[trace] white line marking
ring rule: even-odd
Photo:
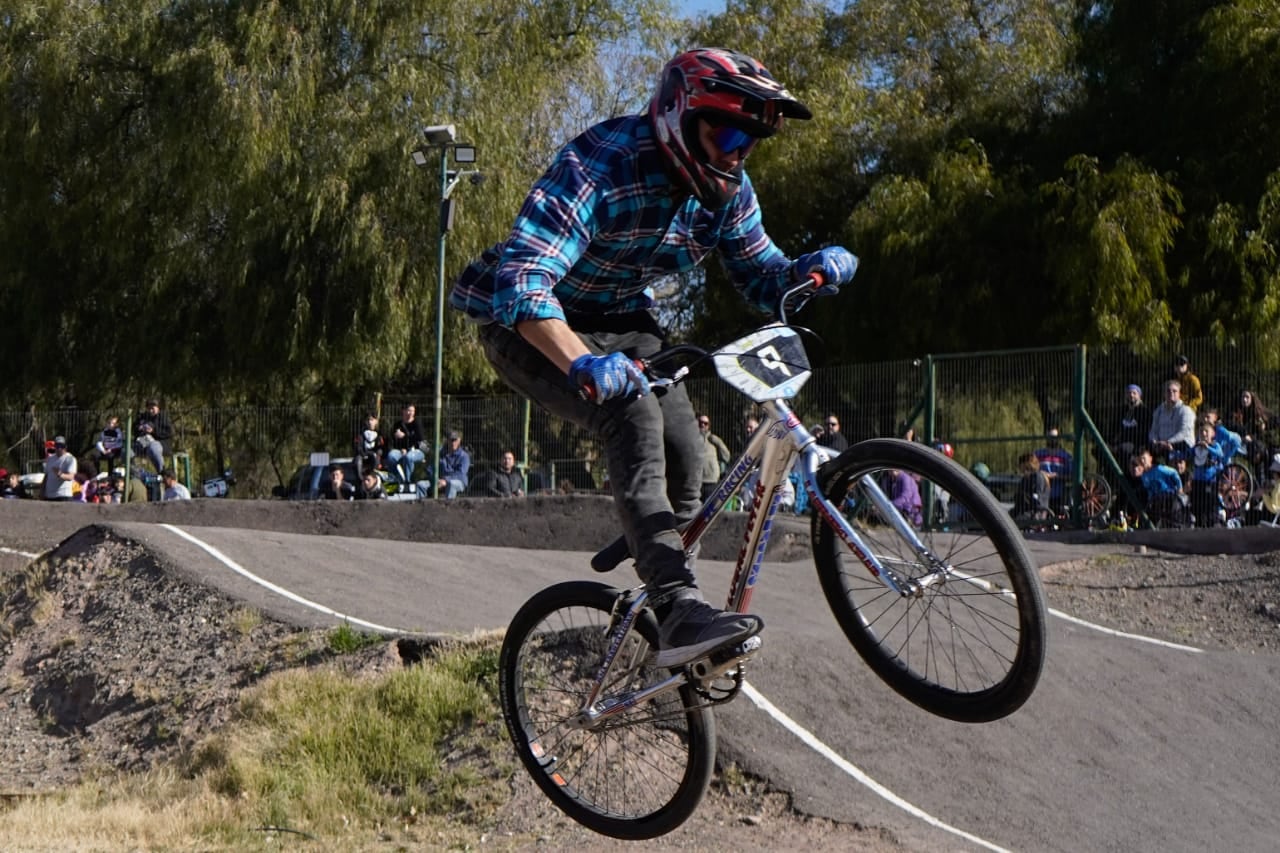
[[[877,782],[844,758],[775,706],[749,683],[743,683],[743,692],[755,705],[768,714],[808,746],[830,761],[856,781],[884,799],[915,817],[937,828],[953,834],[989,850],[1009,853],[1005,849],[945,823],[903,799]]]
[[[286,598],[302,605],[353,624],[386,634],[400,634],[413,633],[398,629],[384,626],[355,618],[304,598],[292,592],[253,574],[214,547],[171,524],[163,523],[159,525],[200,548],[240,575]]]
[[[1145,636],[1123,632],[1092,623],[1057,610],[1050,608],[1049,613],[1065,620],[1102,633],[1114,636],[1152,644],[1172,649],[1194,653],[1203,653],[1203,649]]]
[[[30,559],[36,559],[40,554],[31,553],[17,550],[6,547],[0,546],[0,553],[12,554],[24,557]]]

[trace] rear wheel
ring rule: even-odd
[[[983,484],[950,459],[918,444],[892,439],[874,439],[854,445],[819,471],[820,487],[831,502],[841,508],[870,554],[912,592],[901,596],[875,576],[818,511],[814,516],[812,541],[819,577],[830,607],[853,646],[878,675],[908,700],[937,715],[965,722],[991,721],[1012,713],[1030,697],[1042,672],[1046,641],[1046,618],[1043,594],[1035,566],[1012,519]],[[870,494],[875,485],[892,498],[889,485],[900,470],[916,482],[925,503],[940,490],[950,494],[947,523],[912,529],[927,551],[921,554]]]
[[[542,791],[568,816],[598,833],[630,840],[653,838],[674,830],[694,812],[710,782],[716,749],[713,714],[687,684],[635,705],[624,713],[587,724],[579,716],[611,640],[611,614],[620,591],[595,582],[570,582],[548,587],[520,608],[507,630],[499,661],[501,702],[506,726],[521,760]],[[620,647],[612,671],[596,705],[668,678],[671,672],[650,665],[657,644],[657,624],[647,611]]]

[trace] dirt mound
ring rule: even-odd
[[[174,755],[198,735],[214,729],[231,717],[240,689],[275,671],[328,659],[323,631],[303,631],[267,619],[208,589],[186,583],[157,563],[141,546],[93,525],[78,532],[53,551],[5,578],[3,610],[0,614],[0,710],[7,736],[0,740],[5,792],[53,789],[102,770],[135,770]]]

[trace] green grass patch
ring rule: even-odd
[[[492,804],[487,767],[504,773],[505,745],[497,733],[496,683],[497,647],[487,646],[454,650],[437,659],[370,680],[326,670],[285,672],[247,693],[241,704],[241,718],[195,752],[189,771],[223,797],[243,805],[241,820],[207,827],[207,839],[232,846],[261,839],[253,827],[284,827],[330,838],[370,827],[406,826],[422,815],[443,815],[455,820],[481,817]]]
[[[339,654],[348,654],[386,641],[385,637],[374,633],[355,631],[348,622],[343,624],[328,634],[327,642],[330,650]]]

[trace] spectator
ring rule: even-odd
[[[895,469],[889,472],[889,485],[887,493],[890,500],[903,516],[915,526],[919,528],[923,524],[922,501],[917,480],[910,474],[901,470]]]
[[[1155,457],[1167,459],[1173,451],[1184,451],[1195,443],[1195,414],[1181,399],[1181,386],[1179,380],[1169,380],[1164,384],[1165,400],[1152,412],[1152,424],[1148,434],[1150,450]]]
[[[1183,486],[1183,477],[1170,465],[1156,463],[1150,455],[1138,454],[1132,462],[1132,469],[1140,479],[1146,500],[1146,509],[1149,515],[1158,518],[1169,519],[1178,517],[1177,509],[1182,500]]]
[[[356,487],[351,483],[345,481],[345,473],[340,463],[332,463],[329,467],[329,476],[321,486],[321,498],[327,500],[338,500],[349,501],[355,499]]]
[[[753,416],[747,416],[743,422],[742,442],[741,446],[744,451],[751,438],[759,427],[759,420]]]
[[[172,435],[172,425],[167,415],[161,411],[158,400],[152,398],[146,402],[145,409],[138,415],[134,448],[135,453],[150,460],[155,470],[160,473],[164,467],[164,457],[169,454]]]
[[[840,420],[834,413],[830,413],[825,418],[824,431],[817,439],[818,444],[831,449],[838,454],[848,448],[848,443],[845,437],[840,431]]]
[[[1250,389],[1242,389],[1239,395],[1237,406],[1231,416],[1227,427],[1239,435],[1242,441],[1241,449],[1256,470],[1260,470],[1269,460],[1269,433],[1273,426],[1273,418],[1270,412]]]
[[[1193,447],[1177,453],[1176,460],[1186,460],[1190,465],[1189,490],[1191,507],[1196,527],[1212,527],[1218,524],[1220,507],[1217,478],[1223,467],[1222,449],[1216,441],[1214,425],[1203,419],[1197,427],[1197,441]]]
[[[191,500],[191,495],[187,487],[178,481],[173,470],[165,467],[159,474],[163,485],[162,501]]]
[[[353,443],[357,474],[362,480],[365,470],[375,470],[382,465],[386,449],[386,441],[379,429],[379,418],[370,412],[365,418],[363,425],[354,438]]]
[[[75,499],[75,483],[77,471],[77,459],[68,451],[65,437],[58,435],[53,441],[55,451],[44,460],[44,472],[43,495],[46,500],[57,501],[70,501]]]
[[[91,459],[77,460],[76,485],[73,490],[76,500],[84,502],[96,502],[95,497],[99,481],[97,468]]]
[[[1180,354],[1174,360],[1174,379],[1179,381],[1181,390],[1182,401],[1195,413],[1203,402],[1203,394],[1200,380],[1190,368],[1188,357]]]
[[[355,491],[353,500],[380,500],[386,497],[385,491],[381,477],[375,469],[370,468],[361,473],[361,485]]]
[[[461,434],[456,430],[449,430],[445,436],[445,444],[439,455],[436,476],[438,490],[447,499],[451,500],[467,490],[469,482],[469,472],[471,461],[469,452],[461,446]]]
[[[728,447],[723,440],[711,431],[709,415],[704,413],[697,416],[699,431],[704,443],[704,452],[701,477],[701,498],[704,502],[714,491],[731,457]]]
[[[1048,476],[1042,468],[1038,457],[1033,452],[1021,454],[1018,461],[1018,471],[1020,479],[1015,491],[1014,502],[1011,513],[1016,520],[1044,521],[1051,516],[1049,499],[1051,487]]]
[[[1064,510],[1064,497],[1074,471],[1074,461],[1071,453],[1062,447],[1058,428],[1051,426],[1046,431],[1045,446],[1033,451],[1041,470],[1046,474],[1049,482],[1049,508],[1056,514],[1062,514]]]
[[[126,480],[126,475],[122,469],[116,469],[112,474],[113,495],[116,503],[139,503],[146,502],[150,499],[146,485],[137,477],[131,477]]]
[[[0,499],[20,499],[27,498],[28,494],[23,486],[19,472],[15,470],[9,471],[0,467]]]
[[[1142,446],[1148,441],[1152,419],[1151,412],[1143,400],[1141,387],[1136,384],[1129,384],[1125,390],[1126,401],[1120,416],[1118,427],[1111,450],[1119,465],[1126,465],[1128,459]]]
[[[416,418],[416,408],[412,403],[403,407],[402,418],[393,425],[386,455],[387,467],[392,476],[404,492],[412,481],[414,470],[417,464],[425,461],[424,447],[425,443],[421,430],[421,424]]]
[[[1243,451],[1243,437],[1228,428],[1220,421],[1220,411],[1215,407],[1210,407],[1205,410],[1203,417],[1205,421],[1213,426],[1215,439],[1221,448],[1224,466],[1231,463],[1234,457]]]
[[[112,486],[108,472],[103,471],[84,483],[82,491],[82,499],[89,503],[112,503]]]
[[[111,415],[107,419],[94,445],[95,460],[105,471],[119,464],[123,451],[125,439],[124,433],[119,424],[119,416]]]
[[[506,449],[502,454],[493,482],[497,497],[521,497],[525,494],[523,476],[517,467],[514,452]]]

